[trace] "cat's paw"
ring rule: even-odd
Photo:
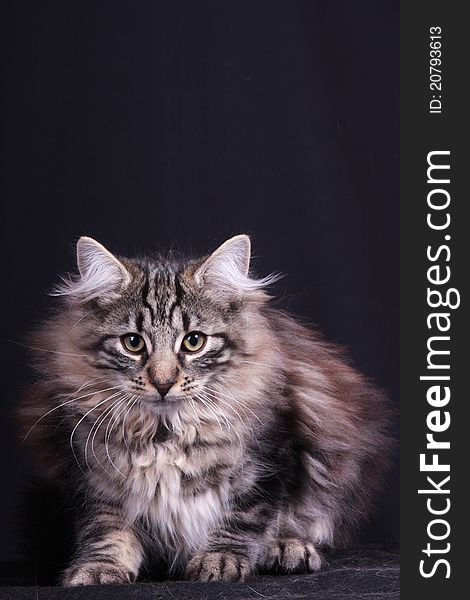
[[[312,572],[320,570],[322,566],[322,558],[312,543],[302,540],[294,538],[287,538],[278,541],[269,548],[265,561],[264,567],[268,570],[277,570],[286,573],[301,573]]]
[[[191,559],[186,568],[185,573],[185,579],[203,581],[243,581],[249,578],[252,574],[252,568],[247,557],[233,552],[199,552]]]
[[[64,586],[98,585],[103,584],[125,584],[135,581],[135,575],[118,566],[98,563],[88,563],[76,566],[70,566],[65,572],[60,583]]]

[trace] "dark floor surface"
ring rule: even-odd
[[[4,563],[0,565],[0,599],[49,600],[85,600],[98,598],[108,600],[120,599],[151,600],[258,600],[264,598],[280,600],[310,599],[321,600],[342,600],[349,599],[386,600],[399,599],[399,547],[395,542],[383,545],[363,545],[331,555],[328,559],[329,567],[315,574],[286,576],[260,576],[246,583],[212,583],[170,581],[159,583],[144,582],[123,586],[88,586],[68,589],[35,585],[34,569],[20,563]]]

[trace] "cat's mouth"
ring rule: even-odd
[[[158,393],[142,396],[142,399],[149,405],[156,409],[163,409],[173,407],[187,399],[187,397],[181,394],[175,393],[166,394],[165,396],[162,396]]]

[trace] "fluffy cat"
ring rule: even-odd
[[[54,313],[31,336],[37,378],[19,408],[27,438],[35,449],[42,473],[64,489],[75,509],[75,551],[62,577],[62,585],[133,582],[147,559],[163,560],[172,575],[195,580],[244,580],[258,571],[297,572],[315,571],[321,567],[321,549],[345,545],[369,513],[387,462],[390,439],[388,434],[389,408],[384,395],[349,365],[339,349],[270,304],[265,288],[274,278],[256,279],[249,274],[250,239],[242,234],[225,241],[212,255],[198,260],[174,261],[162,257],[138,259],[116,257],[92,238],[81,237],[77,245],[78,276],[64,281],[55,293],[60,299]]]

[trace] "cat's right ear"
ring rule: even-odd
[[[66,280],[54,291],[55,295],[62,295],[74,297],[80,300],[85,301],[97,298],[104,302],[115,297],[115,295],[130,283],[131,277],[125,266],[110,252],[101,244],[92,238],[83,236],[78,240],[76,250],[77,264],[80,275],[79,280]]]
[[[127,284],[130,280],[130,276],[127,270],[119,260],[101,244],[92,238],[83,236],[77,241],[77,265],[82,278],[90,281],[94,280],[97,287],[103,284],[113,286]]]

